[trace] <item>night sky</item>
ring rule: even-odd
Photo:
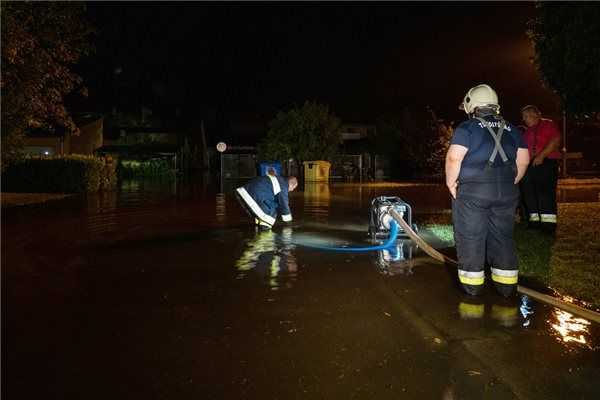
[[[527,21],[535,12],[533,3],[302,3],[143,3],[114,3],[88,2],[89,19],[99,31],[94,39],[97,52],[79,67],[91,91],[86,106],[109,110],[117,96],[121,108],[135,108],[143,103],[155,111],[181,109],[183,116],[197,116],[209,110],[256,112],[270,114],[306,100],[316,100],[330,105],[331,109],[345,121],[371,123],[380,115],[397,112],[405,105],[418,106],[430,105],[443,119],[462,120],[464,115],[457,107],[468,88],[480,83],[488,83],[498,91],[505,118],[519,119],[518,109],[526,103],[537,103],[549,115],[559,112],[557,99],[541,85],[538,74],[529,60],[533,53],[525,33]]]

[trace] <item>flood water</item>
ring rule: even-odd
[[[211,185],[128,181],[115,193],[2,210],[2,312],[3,394],[6,398],[107,399],[255,399],[412,398],[425,399],[600,399],[600,326],[575,316],[522,297],[504,301],[491,290],[477,302],[461,294],[455,282],[455,272],[430,259],[408,242],[400,243],[397,251],[351,254],[317,251],[302,244],[336,245],[343,244],[370,245],[367,232],[370,201],[377,195],[399,196],[412,205],[423,236],[429,238],[426,222],[448,219],[450,202],[445,188],[438,185],[407,185],[372,188],[355,185],[308,185],[290,195],[294,221],[289,225],[278,223],[272,231],[257,232],[230,192],[235,184],[226,185],[222,194]],[[559,191],[559,201],[599,201],[597,191]]]

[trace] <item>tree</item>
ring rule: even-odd
[[[371,138],[371,149],[374,153],[382,155],[388,158],[392,165],[392,177],[412,177],[417,174],[439,174],[442,170],[443,160],[447,143],[447,127],[439,122],[435,114],[429,107],[423,108],[411,108],[405,107],[397,114],[382,116],[377,121],[377,135]]]
[[[69,69],[92,50],[87,37],[93,30],[84,18],[85,8],[82,4],[62,2],[2,2],[0,6],[1,22],[2,67],[0,85],[2,92],[1,100],[2,170],[19,156],[22,139],[28,128],[45,128],[51,130],[55,127],[64,127],[68,132],[79,133],[64,104],[64,97],[78,88],[83,95],[87,94],[80,77]]]
[[[342,121],[329,111],[328,106],[308,101],[301,107],[297,107],[285,112],[279,112],[275,118],[269,124],[269,130],[266,137],[259,146],[259,154],[263,159],[278,160],[294,159],[299,162],[310,160],[330,160],[337,152],[342,141],[340,127]]]
[[[567,111],[577,113],[588,113],[600,110],[600,5],[592,3],[553,3],[539,2],[537,6],[537,17],[530,22],[529,35],[534,45],[535,51],[535,61],[545,84],[559,95]]]

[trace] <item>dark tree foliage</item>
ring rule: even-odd
[[[51,129],[60,125],[68,131],[77,133],[77,128],[64,105],[64,96],[78,89],[82,94],[86,94],[81,78],[70,69],[92,49],[87,39],[93,28],[84,19],[85,7],[81,4],[70,2],[2,2],[0,6],[1,20],[1,91],[2,169],[18,157],[22,138],[28,128],[42,128]]]
[[[535,60],[545,84],[559,95],[567,111],[579,114],[596,112],[600,110],[600,4],[592,2],[585,3],[539,2],[537,6],[537,17],[530,22],[529,35],[533,42],[536,54]]]
[[[397,113],[382,116],[377,119],[377,135],[370,138],[372,152],[386,157],[390,160],[392,169],[392,178],[404,178],[425,175],[439,175],[443,167],[443,161],[448,144],[449,134],[443,126],[439,124],[435,115],[430,108],[414,107],[406,107]]]
[[[294,108],[286,112],[279,112],[275,118],[270,123],[270,127],[266,137],[259,147],[260,154],[263,159],[278,160],[294,159],[299,162],[313,160],[330,160],[337,152],[342,139],[340,129],[341,123],[340,119],[330,112],[328,106],[306,101],[303,106]]]

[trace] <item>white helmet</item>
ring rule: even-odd
[[[498,103],[498,97],[495,91],[487,84],[481,84],[470,89],[465,96],[463,102],[459,107],[459,109],[464,110],[468,114],[472,114],[477,107],[494,106],[499,111],[500,107]]]

